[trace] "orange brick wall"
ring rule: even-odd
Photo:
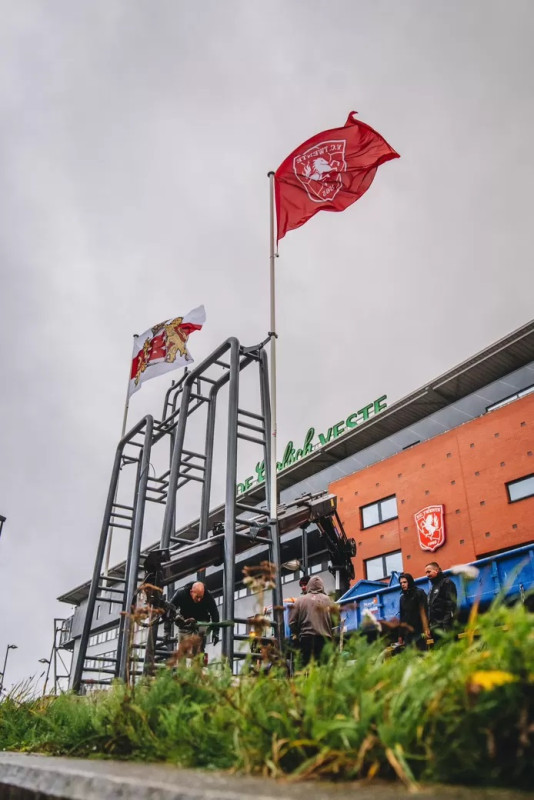
[[[396,550],[402,550],[404,570],[420,577],[428,560],[437,560],[444,569],[458,563],[465,563],[499,550],[518,546],[534,541],[534,497],[509,504],[505,483],[534,473],[534,394],[523,398],[331,484],[328,490],[338,495],[338,510],[347,535],[357,541],[357,554],[354,561],[357,580],[365,577],[364,560]],[[420,549],[414,518],[416,512],[431,504],[444,504],[446,543],[433,553]],[[396,495],[399,518],[362,530],[360,507],[377,501],[390,495]]]

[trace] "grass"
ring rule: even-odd
[[[410,650],[389,659],[380,643],[369,645],[361,638],[350,639],[343,652],[329,652],[324,662],[290,678],[272,671],[267,675],[244,675],[237,680],[223,667],[206,670],[198,662],[189,667],[181,665],[131,687],[116,683],[111,690],[81,697],[70,694],[33,700],[13,693],[0,704],[0,747],[7,750],[168,762],[182,766],[227,769],[275,777],[345,779],[372,777],[395,778],[413,786],[418,780],[531,789],[534,758],[534,617],[521,606],[510,608],[499,607],[471,621],[465,637],[450,640],[425,655]]]

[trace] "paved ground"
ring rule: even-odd
[[[0,800],[120,800],[311,800],[385,800],[394,800],[411,795],[405,788],[397,784],[329,783],[290,783],[265,779],[235,776],[224,773],[188,770],[162,765],[60,758],[0,752]],[[415,796],[421,800],[523,800],[534,797],[534,793],[524,793],[502,790],[483,790],[454,787],[435,786],[422,788]]]

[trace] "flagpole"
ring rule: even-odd
[[[124,409],[121,436],[121,440],[123,439],[126,431],[127,420],[129,408],[130,386],[132,364],[131,360],[129,364],[127,389]],[[109,532],[106,550],[104,568],[104,577],[108,576],[112,542],[113,534],[113,528],[111,525]],[[118,480],[115,488],[114,503],[116,502],[118,487]],[[135,339],[138,335],[134,334],[133,338]]]
[[[273,521],[277,518],[277,417],[276,352],[276,341],[277,337],[276,328],[275,285],[275,219],[274,196],[274,172],[270,171],[268,175],[270,183],[270,310],[270,358],[271,362],[270,377],[271,429],[270,490],[270,516]]]
[[[276,329],[275,282],[275,210],[274,187],[275,172],[270,171],[268,175],[270,183],[270,325],[270,395],[271,417],[271,447],[270,470],[270,515],[273,557],[276,567],[273,594],[273,602],[274,620],[276,624],[276,635],[280,648],[282,648],[284,636],[283,599],[281,576],[281,553],[277,514],[277,395],[276,343],[277,337]]]

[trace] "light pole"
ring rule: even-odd
[[[16,649],[19,647],[15,644],[7,644],[3,668],[1,675],[0,681],[0,696],[3,689],[6,668],[9,651],[11,649]]]
[[[44,697],[46,694],[47,683],[48,683],[50,669],[51,661],[50,659],[42,658],[40,660],[39,658],[39,663],[46,664],[47,664],[46,676],[45,678],[42,695]]]
[[[1,535],[3,526],[6,521],[6,517],[0,514],[0,537]]]

